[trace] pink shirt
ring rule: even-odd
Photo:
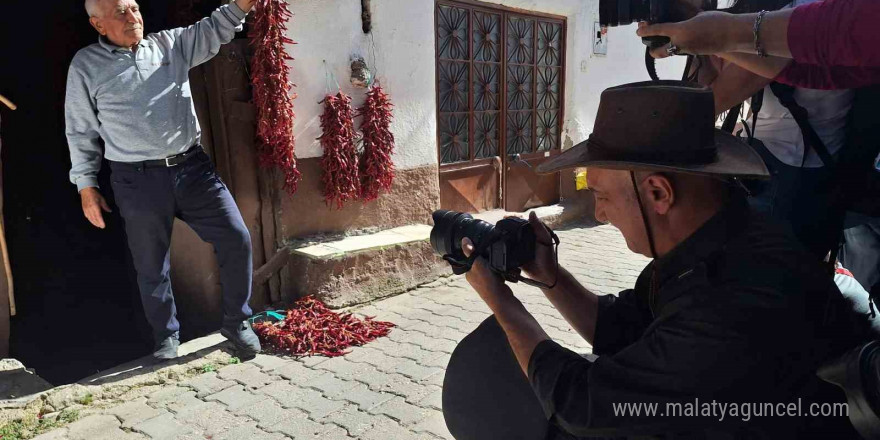
[[[880,22],[880,0],[826,0],[796,7],[793,12],[788,26],[788,45],[794,60],[775,80],[779,82],[799,87],[825,89],[855,88],[880,83],[880,32],[877,27]]]

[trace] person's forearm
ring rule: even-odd
[[[240,9],[246,13],[248,13],[252,8],[256,2],[256,0],[235,0],[235,2]]]
[[[730,52],[719,54],[720,57],[740,67],[764,78],[772,80],[778,76],[793,60],[780,57],[761,57],[751,54]]]
[[[552,289],[542,289],[545,295],[564,318],[585,340],[592,344],[595,333],[598,305],[598,297],[577,281],[571,273],[560,267],[556,286]]]
[[[735,64],[732,63],[727,65],[717,78],[710,86],[713,90],[714,94],[716,115],[728,110],[749,98],[762,89],[772,80],[755,74]],[[741,55],[745,56],[745,54],[733,54],[729,58],[730,53],[721,55],[729,61]],[[762,58],[754,56],[761,60]]]
[[[550,339],[546,333],[540,326],[535,318],[531,315],[517,298],[510,291],[509,287],[505,285],[506,291],[500,294],[494,295],[486,301],[507,336],[510,345],[524,374],[528,374],[529,361],[535,348],[540,342]]]

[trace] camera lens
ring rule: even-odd
[[[494,229],[494,225],[481,220],[474,219],[471,215],[459,212],[444,210],[437,210],[432,215],[434,223],[430,236],[430,241],[433,248],[440,255],[449,255],[457,259],[464,257],[461,247],[461,242],[464,237],[469,238],[476,245],[480,242],[481,238],[487,235]]]
[[[660,23],[668,21],[670,0],[600,0],[599,9],[599,20],[601,25],[611,27],[625,25],[640,21],[645,21],[653,23]]]

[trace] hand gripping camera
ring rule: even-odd
[[[522,282],[540,287],[553,287],[542,283],[522,277],[520,267],[535,259],[536,241],[535,232],[528,220],[517,218],[506,218],[493,225],[485,221],[474,219],[471,215],[455,211],[439,210],[433,213],[434,226],[430,235],[430,242],[435,251],[442,256],[452,266],[454,274],[463,274],[470,270],[476,258],[483,256],[489,264],[490,269],[510,282]],[[464,254],[460,242],[467,236],[474,244],[474,252],[469,259]],[[558,249],[559,238],[550,230],[554,243]]]

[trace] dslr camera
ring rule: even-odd
[[[520,276],[520,266],[535,260],[536,235],[529,221],[518,218],[505,218],[494,225],[474,218],[470,214],[445,210],[437,210],[432,214],[434,225],[430,235],[430,242],[435,251],[451,264],[454,274],[462,274],[468,272],[478,256],[484,257],[492,270],[502,276],[505,280],[515,282],[523,280]],[[474,254],[469,258],[464,255],[461,243],[466,236],[474,243]]]

